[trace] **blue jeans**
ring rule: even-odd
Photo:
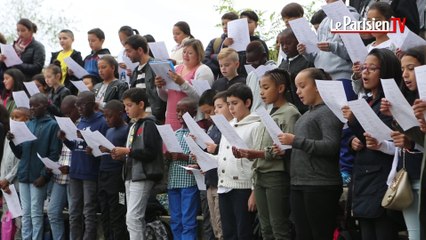
[[[196,185],[192,187],[184,188],[168,189],[169,208],[171,217],[170,222],[171,227],[173,234],[175,240],[186,240],[197,239],[197,219],[196,219],[200,203],[199,191]]]
[[[22,208],[23,213],[22,220],[22,240],[41,240],[43,236],[43,213],[44,201],[46,198],[46,192],[47,184],[42,187],[36,187],[31,183],[19,183],[20,197]]]
[[[49,218],[53,239],[58,240],[66,239],[65,234],[63,211],[64,208],[67,204],[67,200],[69,196],[69,191],[68,184],[59,184],[54,181],[51,192],[50,200],[47,213]]]

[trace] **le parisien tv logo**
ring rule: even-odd
[[[330,21],[330,29],[332,33],[361,33],[365,34],[367,33],[371,34],[372,33],[397,33],[399,28],[399,32],[403,33],[405,29],[406,18],[402,18],[392,17],[390,21],[376,20],[375,18],[369,19],[364,18],[360,21],[356,21],[352,19],[352,18],[348,16],[344,16],[343,21],[339,22]]]

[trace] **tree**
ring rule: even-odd
[[[0,22],[2,23],[2,27],[0,31],[4,34],[9,44],[15,40],[16,40],[16,23],[22,18],[28,18],[38,26],[37,37],[45,46],[56,47],[59,41],[57,36],[60,30],[66,28],[70,28],[74,23],[74,21],[66,17],[64,9],[68,6],[64,6],[58,10],[57,5],[54,11],[44,0],[2,0],[2,9],[8,9],[8,11],[0,11]]]

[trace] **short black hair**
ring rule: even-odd
[[[373,10],[377,10],[380,14],[384,16],[387,21],[390,21],[390,19],[394,14],[394,13],[389,3],[385,2],[374,2],[374,3],[370,5],[368,11]]]
[[[148,53],[148,43],[145,37],[138,35],[132,35],[134,36],[130,36],[125,42],[125,46],[126,44],[130,46],[134,49],[142,48],[144,52],[144,53]]]
[[[149,106],[147,95],[145,90],[141,88],[130,88],[123,93],[123,95],[122,99],[128,99],[132,102],[139,104],[141,101],[144,102],[144,109],[148,106]]]
[[[202,93],[202,95],[200,97],[198,104],[200,106],[207,104],[207,105],[214,106],[214,102],[213,99],[217,92],[213,89],[209,89]]]
[[[232,97],[230,96],[236,97],[242,100],[244,103],[249,99],[251,100],[251,104],[250,104],[249,108],[251,108],[253,101],[253,94],[251,89],[246,84],[240,83],[236,83],[229,87],[227,91],[226,92],[226,97]]]
[[[312,25],[319,24],[324,20],[322,19],[325,19],[327,15],[326,16],[325,12],[321,9],[319,10],[312,15],[310,22]]]
[[[114,99],[107,102],[104,107],[104,111],[106,109],[112,110],[111,111],[119,113],[119,112],[123,112],[125,111],[125,107],[123,103],[121,101]]]
[[[101,40],[105,40],[105,35],[103,31],[99,28],[96,28],[92,29],[87,32],[88,34],[92,34],[96,36],[97,38]]]
[[[250,10],[245,10],[247,11],[244,11],[240,13],[240,17],[246,17],[256,22],[256,24],[259,20],[259,17],[258,16],[254,11]]]

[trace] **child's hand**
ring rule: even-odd
[[[64,131],[60,130],[59,129],[57,136],[61,141],[65,141],[66,139],[66,133]]]
[[[359,151],[363,149],[364,147],[363,143],[356,137],[352,139],[351,144],[351,148],[355,151]]]
[[[352,121],[353,119],[353,115],[352,111],[351,111],[349,106],[343,106],[341,110],[342,110],[343,116],[343,117],[349,121]]]
[[[40,188],[38,187],[42,187],[46,184],[46,180],[44,176],[40,176],[40,177],[36,179],[33,183],[34,186]]]
[[[52,174],[53,170],[52,172],[52,169],[46,167],[46,169],[45,167],[46,173],[51,174]]]
[[[197,158],[195,154],[190,153],[189,156],[190,159],[194,161],[197,161]]]
[[[273,154],[277,155],[278,156],[283,156],[285,155],[285,151],[281,150],[281,149],[277,144],[273,144],[272,149]]]
[[[394,145],[397,147],[410,149],[411,147],[411,143],[409,138],[404,134],[397,131],[393,131],[391,134],[391,136],[393,140]]]
[[[255,212],[256,210],[256,200],[254,195],[254,191],[252,191],[250,196],[248,200],[248,211],[251,212]]]
[[[380,112],[383,114],[387,116],[392,116],[392,113],[390,112],[391,104],[386,98],[383,98],[381,99]]]
[[[130,153],[130,149],[129,148],[121,147],[116,147],[112,149],[111,154],[111,155],[114,160],[118,160],[123,158],[124,157],[128,154]]]
[[[103,153],[111,153],[111,151],[107,148],[103,146],[99,146],[100,151]]]
[[[180,75],[175,72],[173,72],[169,70],[168,73],[168,74],[176,84],[181,85],[186,81],[180,76]]]
[[[131,77],[133,73],[131,69],[126,69],[126,72],[127,76]]]
[[[6,55],[2,54],[0,54],[0,62],[4,62],[7,58]]]
[[[6,134],[6,138],[10,141],[12,141],[14,138],[14,133],[13,135],[10,131]]]
[[[215,153],[216,151],[216,149],[218,145],[213,143],[206,143],[207,148],[207,152],[211,153]]]
[[[354,63],[352,67],[352,70],[354,74],[354,79],[357,80],[361,78],[362,76],[361,63],[358,61]]]
[[[70,167],[65,165],[63,165],[59,167],[59,171],[60,170],[62,174],[69,174],[69,171]]]
[[[304,44],[300,43],[297,45],[297,50],[300,55],[302,55],[306,53],[306,46]]]
[[[162,87],[166,85],[166,83],[164,79],[160,76],[156,76],[155,78],[155,82],[154,83],[156,87],[161,89]]]
[[[380,147],[382,143],[379,143],[378,140],[371,136],[373,135],[370,134],[365,132],[364,134],[363,134],[366,140],[366,145],[368,149],[374,150],[378,150]]]
[[[190,164],[188,165],[187,166],[187,167],[196,169],[200,169],[199,165],[197,164]],[[187,170],[188,175],[189,174],[193,174],[194,173],[190,170]]]
[[[278,137],[280,141],[281,144],[286,145],[292,145],[294,141],[295,136],[294,134],[286,133],[281,133]]]
[[[331,51],[330,47],[330,43],[328,42],[319,42],[317,45],[318,48],[322,51],[330,52]]]
[[[233,44],[234,42],[232,38],[228,38],[228,37],[224,39],[223,44],[224,47],[227,47]]]
[[[69,68],[67,68],[67,73],[69,76],[73,76],[74,75],[73,71]]]
[[[426,109],[426,100],[416,99],[414,103],[413,108],[415,115],[417,119],[421,119],[425,120],[424,117],[424,116]]]
[[[397,48],[395,53],[398,58],[401,59],[405,53],[399,48]]]
[[[10,184],[8,180],[4,179],[0,180],[0,188],[3,189],[8,186],[10,185],[8,184]]]
[[[119,67],[123,69],[127,69],[127,67],[125,63],[123,62],[124,63],[119,63]]]
[[[8,184],[7,186],[6,186],[3,188],[1,189],[7,194],[11,194],[11,192]]]
[[[418,121],[420,125],[420,130],[425,133],[426,133],[426,120],[424,119],[418,119]]]
[[[81,139],[85,139],[84,138],[81,133],[80,130],[77,130],[77,137]]]
[[[235,158],[242,158],[241,152],[240,151],[237,147],[233,146],[232,147],[232,152]]]
[[[86,147],[86,154],[88,155],[92,155],[93,149],[91,147],[87,146]]]

